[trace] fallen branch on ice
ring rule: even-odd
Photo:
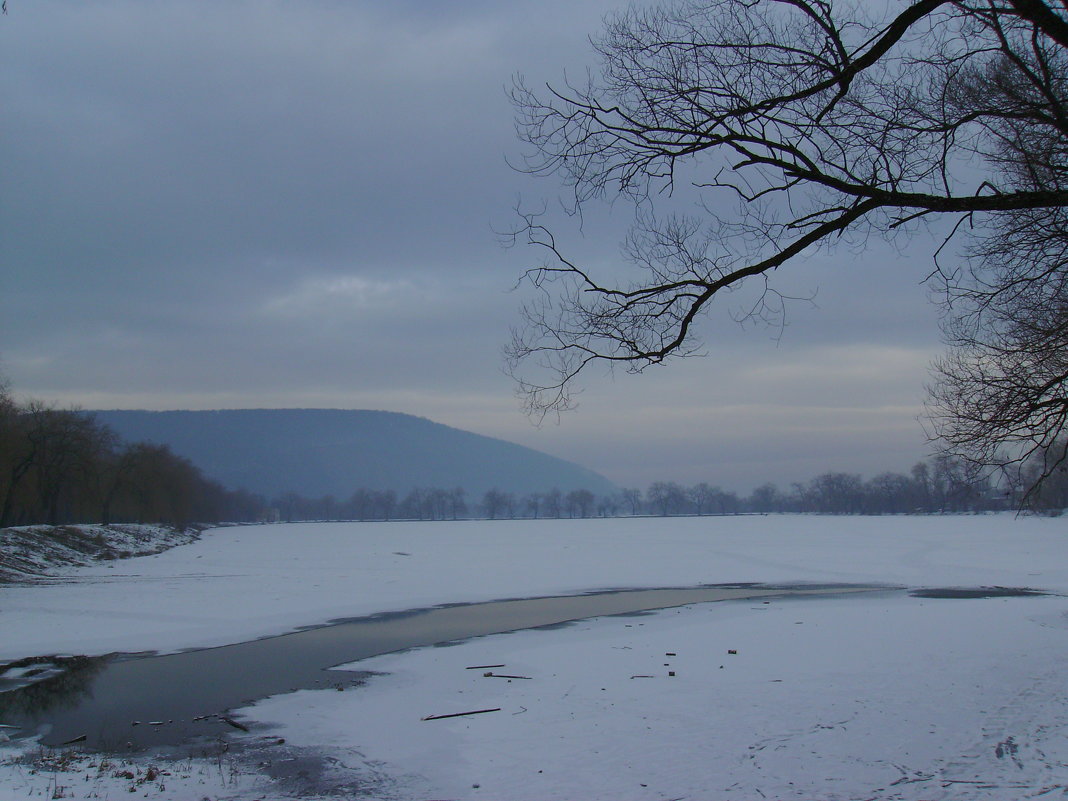
[[[464,712],[439,715],[432,715],[421,718],[422,721],[426,721],[474,715],[492,712],[501,711],[501,708],[494,708],[490,709],[483,709]]]

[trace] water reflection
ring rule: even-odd
[[[72,708],[82,703],[84,697],[90,693],[95,678],[106,665],[108,657],[53,657],[46,660],[26,660],[8,665],[3,674],[19,672],[23,676],[36,679],[30,683],[13,690],[0,693],[0,721],[38,717],[55,710]],[[42,670],[53,674],[41,679],[36,678],[32,672],[17,670],[29,665],[40,665]]]
[[[64,673],[0,695],[0,723],[19,725],[24,733],[39,734],[45,745],[58,745],[77,739],[86,747],[111,751],[180,744],[199,738],[217,738],[236,732],[224,713],[265,697],[301,689],[349,689],[365,680],[367,673],[329,670],[331,666],[354,662],[377,655],[501,632],[555,625],[596,616],[636,613],[695,603],[757,597],[812,595],[878,589],[853,585],[786,587],[739,585],[718,585],[698,588],[624,591],[451,606],[359,618],[256,641],[161,656],[138,656],[68,659]]]

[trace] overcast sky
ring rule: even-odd
[[[765,479],[786,485],[827,470],[904,470],[929,452],[919,423],[929,362],[939,352],[936,312],[921,281],[932,265],[922,242],[895,250],[882,243],[810,256],[784,269],[775,286],[816,301],[791,304],[786,330],[742,329],[722,317],[709,319],[700,331],[707,355],[636,375],[590,375],[578,410],[537,429],[523,415],[500,357],[523,298],[510,290],[523,267],[538,263],[538,253],[501,247],[495,232],[514,226],[517,201],[531,207],[559,195],[558,182],[520,175],[507,165],[521,154],[506,89],[515,72],[540,85],[595,65],[587,38],[621,2],[557,0],[226,2],[107,0],[87,3],[11,0],[0,28],[0,365],[18,395],[91,408],[197,409],[268,407],[366,408],[399,411],[527,445],[587,465],[622,485],[644,487],[654,480],[705,481],[745,492]],[[621,203],[592,215],[582,231],[567,222],[556,233],[568,253],[610,276],[631,208]]]

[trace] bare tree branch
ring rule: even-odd
[[[1005,445],[1019,446],[1011,458],[1028,459],[1022,438],[1045,450],[1063,430],[1064,371],[1054,367],[1054,353],[1063,353],[1065,303],[1051,288],[1065,283],[1059,243],[1065,229],[1068,187],[1064,174],[1068,157],[1068,6],[1040,0],[920,0],[890,7],[884,18],[866,9],[809,0],[685,0],[611,16],[594,45],[602,66],[582,84],[536,92],[517,77],[512,90],[519,136],[530,148],[521,170],[563,179],[574,211],[595,200],[624,196],[638,202],[638,220],[622,254],[644,277],[619,286],[566,258],[551,234],[535,217],[526,216],[516,236],[546,252],[548,261],[524,275],[542,294],[525,309],[525,327],[515,333],[508,359],[531,412],[543,414],[572,406],[571,384],[588,365],[604,361],[634,371],[697,351],[697,322],[716,297],[781,268],[807,249],[831,244],[844,234],[891,236],[932,215],[958,215],[955,233],[965,243],[960,266],[933,271],[944,293],[950,352],[939,373],[986,382],[985,428],[969,437],[945,423],[968,415],[961,384],[952,392],[959,406],[934,413],[946,443],[977,461],[992,461]],[[679,182],[689,183],[717,213],[704,220],[654,215],[650,209]],[[1042,397],[1015,407],[1008,397],[1029,388]],[[738,203],[734,219],[721,218],[724,191]],[[1036,380],[1012,383],[1010,371],[1024,370]],[[757,304],[755,318],[769,311]]]

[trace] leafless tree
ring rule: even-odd
[[[168,446],[151,443],[138,443],[130,447],[130,457],[134,466],[130,482],[130,494],[132,517],[139,522],[162,522],[177,526],[184,526],[198,519],[207,519],[198,514],[204,480],[198,469],[187,460],[172,453]]]
[[[885,513],[896,514],[914,512],[919,508],[917,501],[916,484],[910,477],[899,473],[889,472],[883,472],[870,479],[867,483],[869,512],[875,514],[881,514]]]
[[[832,514],[856,514],[863,510],[863,482],[860,475],[838,472],[820,474],[810,482],[809,491],[817,512]]]
[[[524,496],[522,500],[522,507],[526,516],[535,519],[539,518],[544,498],[542,494],[534,492]]]
[[[514,505],[514,496],[510,493],[504,491],[497,488],[492,488],[484,493],[482,503],[482,507],[486,516],[492,520],[505,515],[509,515]]]
[[[555,487],[546,493],[543,500],[545,513],[546,517],[559,518],[562,516],[563,508],[563,496],[561,491]]]
[[[1053,471],[1049,472],[1049,461],[1045,454],[1037,453],[1030,460],[1031,464],[1024,463],[1022,474],[1022,484],[1026,487],[1035,487],[1026,500],[1027,506],[1036,511],[1051,511],[1055,513],[1061,513],[1068,508],[1068,466],[1063,463]],[[1034,479],[1034,475],[1044,473],[1046,477],[1039,485]],[[1056,442],[1053,447],[1063,449],[1067,446],[1062,442]]]
[[[76,409],[59,410],[34,400],[28,404],[25,411],[25,436],[28,442],[28,452],[32,454],[32,469],[28,475],[33,479],[37,507],[47,523],[55,525],[67,514],[61,514],[61,506],[76,506],[76,494],[84,495],[89,483],[86,479],[94,476],[97,471],[100,455],[112,449],[114,441],[113,434]]]
[[[570,518],[578,517],[585,518],[589,517],[595,498],[592,492],[586,489],[576,489],[567,493],[564,499],[565,507]]]
[[[601,517],[617,517],[624,500],[621,494],[611,493],[597,498],[597,514]]]
[[[785,511],[787,499],[775,484],[769,482],[756,487],[752,492],[747,500],[747,506],[751,511],[764,513]]]
[[[526,325],[514,334],[508,357],[532,413],[570,409],[573,379],[589,364],[602,361],[635,371],[702,348],[696,329],[699,318],[724,295],[745,285],[756,289],[741,316],[775,321],[782,309],[769,275],[806,251],[849,239],[906,234],[921,222],[947,215],[963,242],[957,265],[938,264],[953,352],[941,368],[950,394],[967,384],[969,403],[936,408],[937,433],[971,459],[991,460],[984,443],[1050,443],[1048,432],[1063,431],[1065,410],[1063,250],[1068,187],[1062,177],[1068,145],[1068,4],[1054,0],[927,0],[882,4],[835,4],[821,0],[686,0],[610,16],[594,45],[602,66],[582,83],[535,90],[518,78],[513,88],[520,138],[530,146],[523,170],[563,178],[574,210],[590,201],[626,197],[637,201],[636,223],[622,253],[630,268],[619,284],[570,259],[538,215],[527,215],[514,237],[544,249],[546,260],[524,274],[542,293],[524,309]],[[700,195],[698,216],[657,215],[658,202],[684,183]],[[1035,377],[1024,405],[1001,417],[1001,406],[1020,392],[1001,377],[1024,370]]]
[[[347,506],[347,513],[353,518],[360,521],[365,521],[374,514],[374,496],[373,492],[365,488],[357,488],[350,497]]]
[[[1068,280],[1068,221],[1062,209],[1006,213],[988,222],[989,236],[976,247],[968,270],[945,277],[949,313],[943,326],[951,349],[935,366],[936,383],[931,387],[930,413],[947,452],[979,466],[1000,465],[1008,485],[1018,484],[1027,476],[1024,498],[1066,462],[1068,450]],[[1060,175],[1040,180],[1052,184]]]
[[[934,458],[930,475],[932,494],[932,505],[935,510],[943,513],[975,510],[982,505],[982,499],[990,493],[987,477],[974,462],[949,454],[942,454]]]
[[[698,516],[703,515],[715,500],[719,489],[711,486],[704,481],[691,487],[686,490],[686,496],[694,506],[695,512]]]
[[[397,496],[395,490],[385,490],[373,492],[373,505],[376,517],[388,521],[392,519],[397,509]]]
[[[462,515],[467,514],[467,505],[465,500],[466,490],[458,486],[448,491],[448,507],[453,520],[457,520]]]
[[[624,488],[621,492],[622,499],[626,504],[630,514],[635,517],[641,512],[642,504],[642,493],[640,489],[634,488]]]
[[[7,380],[0,376],[0,527],[5,527],[13,522],[17,496],[20,486],[29,474],[34,464],[35,454],[34,445],[27,436],[28,426],[27,416],[22,413],[11,394]]]
[[[264,500],[247,493],[233,493],[203,476],[198,468],[163,446],[141,443],[122,444],[112,430],[96,421],[93,416],[75,408],[61,409],[39,401],[16,402],[0,375],[0,528],[11,525],[104,522],[150,522],[184,526],[194,521],[255,520],[262,512]]]
[[[646,497],[649,504],[660,516],[667,516],[681,513],[685,510],[687,499],[685,490],[676,482],[655,482],[647,490]]]

